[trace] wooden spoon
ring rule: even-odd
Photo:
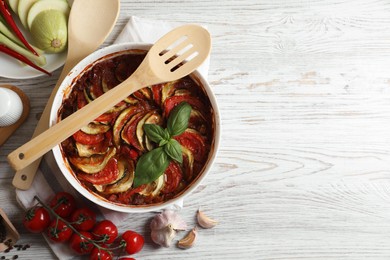
[[[74,0],[69,17],[68,28],[68,52],[66,61],[64,67],[55,87],[54,88],[34,132],[33,137],[37,136],[49,128],[49,119],[51,107],[55,96],[60,85],[65,77],[69,72],[78,62],[98,48],[104,41],[112,30],[118,17],[120,8],[120,0]],[[41,160],[39,155],[35,161],[25,168],[16,172],[12,182],[15,187],[24,190],[26,190],[30,188],[38,168]]]
[[[211,40],[210,35],[206,29],[196,25],[186,25],[177,28],[171,31],[156,42],[148,52],[145,58],[136,71],[127,79],[95,100],[58,123],[40,135],[14,151],[8,155],[8,159],[12,167],[17,170],[22,169],[28,165],[58,144],[111,108],[132,93],[144,87],[179,79],[193,72],[206,59],[210,52],[211,46]]]

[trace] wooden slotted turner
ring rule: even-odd
[[[134,92],[144,87],[179,79],[189,74],[202,64],[209,54],[211,49],[211,38],[209,32],[205,29],[196,25],[184,25],[169,32],[156,42],[148,52],[145,58],[136,71],[130,77],[114,88],[87,105],[66,118],[25,144],[8,155],[8,160],[11,166],[16,170],[20,170],[36,160],[55,146],[89,123]]]

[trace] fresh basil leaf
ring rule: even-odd
[[[180,144],[177,140],[173,139],[170,139],[168,143],[167,141],[167,144],[163,146],[164,150],[169,157],[174,160],[180,163],[184,162],[183,161],[182,148]]]
[[[143,184],[151,183],[160,177],[164,173],[168,166],[170,161],[168,155],[164,151],[163,147],[159,147],[141,156],[138,161],[136,167],[134,179],[134,187],[137,187]]]
[[[170,114],[168,119],[167,126],[168,131],[171,137],[172,136],[176,136],[181,134],[187,129],[191,111],[191,106],[186,102],[182,102],[173,109]]]
[[[143,128],[146,134],[149,139],[156,143],[160,143],[163,140],[169,140],[170,136],[166,134],[168,134],[161,126],[154,124],[144,124]]]
[[[160,147],[163,146],[169,142],[169,140],[166,140],[164,139],[160,141],[159,144]]]

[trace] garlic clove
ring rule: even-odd
[[[197,237],[197,228],[195,227],[190,231],[189,231],[187,235],[180,240],[179,240],[177,245],[179,248],[186,249],[190,248],[195,244]]]
[[[208,229],[212,228],[218,224],[218,222],[216,220],[212,219],[206,215],[200,210],[198,210],[197,215],[197,220],[199,225],[203,228]]]

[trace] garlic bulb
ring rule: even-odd
[[[153,219],[150,225],[151,229],[151,238],[155,243],[165,247],[169,247],[176,235],[177,231],[182,230],[186,230],[187,226],[186,222],[173,210],[166,210],[161,213],[157,214]]]
[[[212,219],[206,215],[200,210],[198,210],[197,215],[197,220],[199,225],[203,228],[207,229],[212,228],[218,224],[218,222]]]
[[[197,229],[195,226],[185,237],[180,240],[179,240],[177,245],[179,248],[186,249],[191,248],[195,243],[197,236]]]

